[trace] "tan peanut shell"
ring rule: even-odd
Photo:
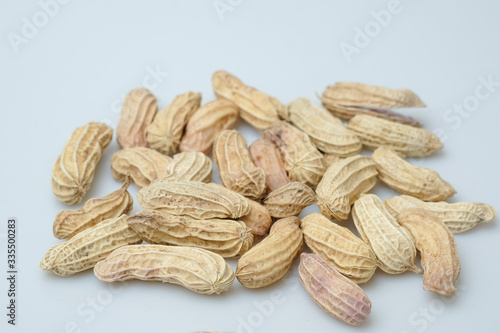
[[[282,156],[280,151],[272,141],[268,139],[261,138],[254,141],[249,147],[249,152],[255,165],[263,169],[266,176],[266,184],[267,192],[271,192],[291,182],[288,176]]]
[[[341,118],[349,119],[359,114],[368,115],[414,126],[421,126],[416,120],[408,116],[395,112],[390,109],[409,107],[424,107],[426,106],[416,94],[409,90],[405,89],[393,89],[351,82],[339,82],[326,88],[321,98],[323,105],[334,115]]]
[[[456,192],[450,183],[442,179],[438,173],[431,169],[414,166],[407,162],[391,149],[385,146],[376,149],[372,155],[372,160],[376,163],[378,172],[378,178],[391,188],[403,194],[407,194],[418,198],[425,201],[442,201],[454,195]]]
[[[96,225],[77,234],[69,240],[57,244],[49,249],[43,258],[40,264],[40,268],[60,276],[69,276],[93,267],[98,261],[107,257],[112,251],[125,245],[142,243],[142,240],[135,231],[127,226],[127,215],[121,215],[120,217],[103,221]]]
[[[142,188],[148,186],[154,181],[165,176],[165,172],[168,164],[172,162],[172,158],[162,154],[151,148],[137,147],[119,150],[112,156],[111,165],[111,170],[115,179],[121,181],[125,181],[126,177],[129,175],[138,188]]]
[[[250,206],[248,200],[239,194],[228,189],[220,185],[211,183],[207,184],[195,181],[183,182],[157,181],[139,191],[137,197],[139,203],[143,209],[159,209],[164,210],[174,215],[186,215],[198,219],[223,218],[231,218],[236,219],[248,214],[250,211]]]
[[[496,212],[493,207],[485,203],[467,202],[450,203],[444,202],[425,202],[416,198],[406,195],[401,195],[386,200],[385,205],[389,212],[396,218],[398,217],[401,212],[408,208],[419,208],[424,209],[432,213],[445,223],[452,233],[460,233],[468,230],[474,227],[479,223],[492,221],[496,216]]]
[[[236,271],[236,277],[242,285],[248,288],[259,288],[267,286],[281,279],[290,268],[294,260],[302,250],[303,244],[303,238],[302,233],[299,227],[300,220],[296,217],[290,217],[276,221],[271,227],[269,236],[256,245],[247,252],[239,259]]]
[[[397,274],[402,273],[408,270],[412,270],[418,273],[422,273],[422,270],[415,265],[416,251],[413,238],[406,229],[400,226],[395,218],[388,212],[383,203],[376,195],[370,194],[363,194],[354,204],[352,214],[353,220],[357,230],[361,237],[372,249],[378,259],[378,266],[385,272],[391,274]]]
[[[263,236],[267,234],[270,228],[272,223],[272,219],[269,212],[267,208],[257,202],[252,200],[248,200],[250,207],[250,211],[247,215],[240,217],[240,220],[244,222],[254,235]]]
[[[240,108],[240,117],[254,127],[261,130],[270,127],[273,123],[282,119],[288,119],[286,109],[277,99],[267,95],[260,91],[244,84],[236,76],[224,71],[216,71],[212,77],[212,84],[215,95],[219,98],[224,98],[233,102]]]
[[[118,143],[122,148],[147,147],[146,133],[157,112],[157,101],[153,94],[148,90],[144,88],[136,88],[128,93],[122,105],[121,115],[116,130]]]
[[[421,256],[421,264],[424,269],[423,278],[424,284],[424,288],[444,295],[452,295],[456,290],[454,283],[458,279],[460,271],[460,265],[457,246],[454,237],[446,225],[433,214],[422,209],[406,209],[398,216],[398,223],[408,230],[415,240],[415,245]]]
[[[443,147],[442,143],[436,135],[430,131],[423,129],[375,117],[364,115],[357,115],[348,122],[348,128],[356,133],[365,147],[372,150],[382,146],[388,146],[404,157],[423,157],[429,155]]]
[[[234,279],[234,273],[230,265],[219,255],[206,250],[192,247],[156,245],[134,245],[132,246],[124,246],[112,252],[106,259],[99,262],[94,269],[95,276],[102,281],[109,282],[123,281],[133,279],[152,281],[158,281],[180,285],[188,289],[201,294],[219,294],[228,290]]]
[[[212,161],[208,156],[200,152],[181,152],[173,156],[173,161],[167,165],[165,174],[160,180],[167,181],[193,181],[210,182],[212,177]]]
[[[57,199],[69,205],[78,203],[82,200],[89,188],[94,176],[96,166],[100,159],[103,151],[109,144],[112,138],[113,129],[103,123],[91,122],[83,126],[76,128],[65,145],[62,152],[57,159],[52,170],[52,189]]]
[[[282,218],[291,216],[295,216],[301,213],[303,209],[315,203],[316,199],[316,196],[313,190],[308,186],[299,182],[292,182],[273,191],[265,198],[264,205],[268,210],[271,216],[277,218]]]
[[[376,166],[372,159],[366,156],[356,155],[341,160],[329,166],[320,182],[316,188],[317,204],[322,214],[336,220],[343,220],[347,219],[352,205],[363,193],[367,193],[376,183],[376,177],[377,173]]]
[[[289,178],[293,181],[297,181],[311,185],[316,185],[324,174],[325,168],[322,154],[318,150],[307,134],[285,121],[281,121],[276,123],[265,131],[263,135],[264,139],[269,139],[276,145],[281,152]]]
[[[147,131],[147,141],[150,147],[164,154],[169,155],[176,153],[185,127],[193,113],[200,107],[201,99],[201,93],[188,92],[184,94],[176,96],[170,105],[159,111],[152,122]]]
[[[217,99],[202,106],[195,111],[187,123],[186,128],[179,147],[181,151],[197,151],[205,154],[209,154],[215,140],[224,129],[232,129],[235,125],[238,118],[238,107],[230,101],[225,99]]]
[[[246,252],[253,245],[253,236],[250,229],[241,221],[225,219],[212,219],[200,220],[187,216],[176,216],[164,211],[147,209],[131,215],[127,221],[129,226],[138,233],[142,239],[151,244],[156,244],[186,246],[199,247],[213,252],[225,257],[233,257],[238,256]]]
[[[218,168],[222,183],[228,188],[249,198],[256,199],[262,197],[266,188],[266,176],[264,170],[256,166],[253,162],[249,153],[246,142],[242,134],[235,130],[223,130],[214,143],[213,152],[214,160]]]
[[[329,263],[323,258],[317,254],[303,253],[300,256],[300,262],[298,271],[299,279],[309,295],[313,300],[318,305],[330,315],[350,325],[359,325],[366,320],[371,311],[371,302],[363,290],[356,284],[338,272],[336,268]]]
[[[323,154],[324,160],[324,161],[326,168],[327,168],[331,165],[339,161],[343,158],[333,154]]]
[[[127,190],[130,182],[128,177],[120,189],[119,189],[103,197],[88,200],[82,208],[77,210],[66,210],[59,213],[56,217],[53,226],[53,233],[56,238],[61,239],[69,239],[78,233],[95,225],[104,220],[116,218],[124,214],[126,215],[130,213],[133,207],[133,199]]]
[[[303,233],[305,242],[312,251],[325,259],[341,273],[356,283],[363,283],[368,281],[374,273],[377,267],[377,263],[376,256],[368,245],[353,234],[350,230],[331,221],[321,214],[317,213],[313,213],[308,215],[301,220],[301,229]]]
[[[288,104],[289,119],[296,127],[308,134],[319,150],[325,153],[334,154],[342,157],[346,157],[354,155],[360,152],[362,148],[362,144],[357,135],[346,128],[340,120],[332,115],[326,110],[315,105],[308,98],[299,98]]]

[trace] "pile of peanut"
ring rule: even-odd
[[[452,295],[461,269],[454,234],[468,230],[481,222],[489,222],[497,216],[494,208],[486,204],[473,202],[445,203],[457,191],[435,171],[410,164],[404,157],[424,157],[443,147],[438,137],[411,118],[394,112],[396,108],[426,106],[417,95],[407,89],[390,89],[357,83],[342,82],[326,88],[321,98],[325,110],[305,98],[298,98],[286,106],[276,99],[242,83],[238,78],[222,70],[213,74],[212,83],[217,99],[201,106],[201,94],[190,92],[180,95],[159,113],[155,96],[144,88],[133,89],[125,98],[116,132],[121,149],[112,156],[111,167],[114,178],[124,183],[121,188],[103,197],[88,200],[81,209],[60,212],[54,220],[53,231],[55,238],[66,240],[48,249],[39,267],[60,276],[68,276],[92,268],[97,279],[110,282],[130,279],[153,280],[178,284],[198,293],[207,294],[227,292],[236,277],[247,289],[265,287],[281,279],[300,255],[299,278],[310,297],[329,314],[351,325],[360,325],[371,312],[371,302],[359,285],[369,280],[378,268],[389,274],[398,274],[410,270],[423,275],[423,284],[426,289],[445,295]],[[56,198],[69,205],[80,203],[90,186],[103,151],[112,139],[113,129],[102,123],[91,122],[75,129],[53,167],[52,186]],[[239,116],[263,134],[249,146],[241,134],[233,129]],[[401,194],[385,201],[370,193],[377,179]],[[139,190],[137,199],[143,210],[131,215],[133,200],[127,189],[132,181]],[[351,214],[359,237],[340,224]],[[298,218],[303,209],[316,203],[321,212]],[[211,152],[223,184],[213,184]],[[236,272],[224,258],[238,258]],[[374,151],[371,157],[359,154],[363,148]],[[421,256],[421,268],[414,262],[418,250]],[[262,240],[254,246],[254,237]],[[309,251],[303,249],[304,241]]]

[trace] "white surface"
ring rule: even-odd
[[[52,223],[56,214],[67,207],[54,198],[50,186],[52,165],[73,129],[90,121],[107,121],[116,126],[119,116],[119,102],[127,91],[148,82],[148,71],[157,67],[169,76],[162,76],[151,89],[163,108],[177,95],[189,90],[203,92],[203,103],[213,100],[210,77],[216,69],[227,69],[245,82],[286,102],[304,95],[320,105],[315,95],[336,81],[356,81],[396,88],[403,87],[415,90],[430,108],[407,111],[431,130],[443,129],[445,146],[441,152],[415,163],[438,170],[459,192],[451,201],[481,201],[500,208],[498,164],[500,86],[496,86],[474,111],[461,114],[449,113],[454,104],[469,101],[482,77],[500,81],[499,4],[494,1],[461,1],[447,2],[401,0],[401,11],[348,63],[340,48],[342,42],[353,44],[357,26],[362,29],[373,20],[371,13],[388,7],[389,1],[348,2],[344,1],[123,1],[95,2],[73,1],[61,6],[52,19],[14,53],[8,33],[22,34],[23,17],[30,19],[42,9],[36,0],[3,2],[0,14],[0,102],[1,122],[0,205],[3,234],[7,217],[18,217],[19,271],[18,326],[6,325],[5,309],[1,311],[1,332],[16,332],[135,332],[139,331],[188,332],[199,330],[237,331],[240,319],[255,324],[242,332],[487,332],[497,326],[500,246],[498,220],[456,236],[462,268],[458,283],[460,291],[455,297],[447,298],[422,290],[422,277],[414,273],[391,276],[380,271],[363,287],[373,303],[372,315],[362,327],[350,327],[329,316],[309,298],[298,281],[295,265],[283,280],[265,289],[248,291],[236,282],[229,293],[217,296],[201,296],[176,286],[153,283],[129,282],[120,289],[98,281],[90,271],[70,278],[60,278],[38,269],[39,262],[47,249],[58,242],[52,235]],[[100,163],[88,198],[102,196],[121,186],[111,176],[109,160],[118,147],[114,137]],[[283,294],[270,313],[260,314],[255,304],[269,303],[275,290]],[[221,2],[234,4],[220,19],[213,5]],[[240,127],[249,143],[260,135],[242,123]],[[5,237],[0,244],[1,272],[5,272]],[[374,192],[385,198],[395,194],[379,184]],[[6,281],[2,277],[0,302],[6,302]]]

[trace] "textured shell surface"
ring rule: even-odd
[[[307,134],[285,121],[281,121],[276,123],[271,127],[266,130],[263,134],[264,139],[269,139],[276,145],[281,152],[289,178],[293,181],[298,181],[310,185],[316,185],[322,177],[325,170],[323,156],[318,150]]]
[[[271,226],[272,222],[272,218],[267,208],[258,202],[252,200],[248,200],[250,207],[250,213],[246,215],[241,217],[240,220],[244,222],[251,230],[254,235],[263,236],[267,234]]]
[[[305,242],[310,249],[315,253],[323,257],[341,273],[356,283],[363,283],[368,281],[373,275],[377,267],[377,263],[376,256],[368,245],[356,236],[348,229],[337,224],[331,221],[323,215],[318,213],[313,213],[304,217],[301,221],[301,229],[303,233]]]
[[[423,157],[429,155],[442,148],[443,144],[435,134],[428,130],[394,122],[388,120],[366,115],[357,115],[348,122],[348,128],[352,131],[356,133],[365,147],[372,150],[382,146],[388,146],[404,157]]]
[[[408,270],[412,270],[418,273],[422,273],[422,270],[415,265],[416,250],[413,237],[406,229],[399,225],[397,221],[388,211],[381,200],[375,194],[363,194],[354,204],[352,214],[353,220],[357,230],[361,237],[372,249],[378,259],[378,266],[387,273],[392,274],[397,274],[402,273]]]
[[[151,92],[145,88],[135,88],[127,94],[122,105],[121,115],[116,129],[117,135],[117,141],[122,148],[147,147],[146,135],[148,127],[151,123],[157,112],[157,100]]]
[[[300,257],[300,261],[298,273],[300,281],[313,301],[317,304],[330,315],[350,325],[359,325],[366,320],[371,311],[371,303],[365,292],[356,284],[338,272],[336,268],[328,263],[325,259],[316,254],[302,253]]]
[[[297,215],[301,213],[303,209],[315,203],[316,199],[316,196],[313,190],[308,186],[299,182],[292,182],[271,192],[264,200],[264,205],[268,210],[272,217],[281,218]]]
[[[407,162],[390,148],[383,146],[375,150],[372,155],[372,159],[376,163],[378,172],[378,178],[391,188],[403,194],[407,194],[418,198],[425,201],[442,201],[454,195],[456,192],[450,183],[442,179],[438,173],[434,170],[415,166]]]
[[[334,154],[343,157],[351,156],[359,153],[362,149],[362,145],[357,135],[346,128],[341,121],[326,110],[313,104],[308,98],[299,98],[288,104],[289,119],[296,127],[308,134],[311,139],[316,145],[319,150],[325,153]]]
[[[78,203],[82,200],[89,188],[94,176],[96,166],[100,159],[103,151],[109,144],[112,138],[113,129],[103,123],[91,122],[83,126],[75,129],[66,143],[62,152],[57,159],[52,170],[52,178],[51,183],[53,192],[58,200],[70,205]]]
[[[179,146],[181,151],[197,151],[205,154],[209,154],[215,140],[224,129],[232,129],[235,125],[239,114],[238,107],[231,101],[224,99],[217,99],[206,104],[197,109],[192,115],[187,124]]]
[[[151,148],[137,147],[119,150],[112,156],[111,165],[111,169],[115,180],[124,181],[129,175],[138,188],[142,188],[148,186],[154,181],[165,176],[167,166],[173,159]]]
[[[445,223],[452,233],[460,233],[468,230],[483,222],[491,222],[496,216],[496,210],[491,206],[485,203],[469,202],[459,202],[455,203],[439,202],[426,202],[408,195],[401,195],[385,200],[385,205],[389,212],[396,218],[404,209],[411,208],[422,208],[432,213]]]
[[[367,193],[376,183],[376,177],[377,173],[376,166],[372,159],[366,156],[356,155],[341,160],[329,166],[320,182],[316,188],[317,204],[322,214],[336,220],[343,220],[347,219],[352,205],[363,193]]]
[[[247,147],[245,139],[241,133],[235,130],[223,130],[214,143],[213,154],[214,160],[218,168],[222,183],[228,188],[247,197],[254,199],[259,199],[264,194],[266,187],[266,175],[263,169],[256,166],[253,162]]]
[[[167,165],[164,177],[161,178],[162,181],[199,181],[207,183],[211,181],[212,177],[212,161],[208,156],[200,152],[181,152],[173,156],[173,161]]]
[[[259,288],[267,286],[281,279],[290,268],[295,258],[299,255],[302,250],[303,244],[303,238],[302,233],[299,227],[300,221],[297,217],[289,217],[277,221],[272,225],[269,235],[243,255],[238,262],[236,272],[236,277],[242,285],[248,288]]]
[[[105,220],[98,224],[77,234],[69,240],[57,244],[50,248],[44,256],[40,264],[40,268],[60,276],[69,276],[93,267],[99,261],[107,257],[107,255],[116,249],[126,245],[142,243],[142,240],[138,234],[127,225],[127,216],[123,215],[117,218]]]
[[[103,197],[88,200],[82,208],[77,210],[66,210],[59,213],[56,217],[53,226],[53,233],[56,238],[61,239],[68,239],[80,232],[108,219],[116,218],[124,214],[129,214],[133,207],[133,198],[127,190],[130,183],[128,177],[120,189],[119,189]]]
[[[123,281],[131,279],[136,279],[150,281],[158,281],[180,285],[192,291],[202,294],[218,294],[228,290],[234,280],[234,273],[230,265],[220,255],[199,248],[179,246],[151,245],[134,245],[130,246],[124,246],[114,251],[104,260],[98,262],[94,269],[94,273],[98,279],[107,282]]]
[[[424,283],[424,288],[445,295],[452,295],[456,290],[454,283],[458,279],[460,272],[460,265],[457,246],[454,238],[451,232],[441,220],[435,215],[422,209],[405,209],[398,217],[398,223],[408,230],[415,240],[415,245],[421,256],[421,263],[424,269],[423,277]]]
[[[147,131],[147,141],[150,147],[164,154],[169,155],[176,153],[185,127],[191,116],[200,106],[202,97],[201,93],[187,92],[187,93],[176,96],[170,105],[159,111],[152,122]]]
[[[221,218],[239,218],[250,213],[250,206],[248,200],[243,196],[220,185],[211,183],[207,184],[195,181],[183,182],[157,181],[150,186],[143,188],[138,192],[137,197],[139,203],[143,209],[161,209],[175,215],[186,215],[198,219]]]
[[[239,107],[241,118],[257,129],[261,130],[270,127],[273,123],[282,119],[288,120],[286,109],[276,98],[269,96],[262,92],[256,89],[243,84],[241,80],[229,73],[221,70],[214,73],[212,77],[212,84],[215,95],[219,98],[224,98],[233,102]]]
[[[177,216],[164,211],[147,209],[136,213],[129,217],[127,222],[130,227],[137,232],[142,239],[151,244],[156,244],[186,246],[199,247],[213,252],[225,257],[233,257],[238,256],[246,252],[253,245],[253,235],[248,227],[241,221],[226,219],[212,219],[200,220],[187,216]]]

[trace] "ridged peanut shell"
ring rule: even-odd
[[[323,154],[324,160],[324,162],[327,169],[330,165],[331,165],[339,161],[344,158],[338,156],[334,154]]]
[[[150,147],[164,154],[169,155],[176,153],[185,127],[193,113],[200,107],[201,99],[201,93],[188,92],[184,94],[176,96],[170,105],[159,111],[152,122],[147,131],[147,141]]]
[[[496,216],[496,212],[494,208],[486,203],[468,202],[449,203],[445,202],[425,202],[416,198],[406,195],[401,195],[388,199],[384,202],[387,209],[396,219],[401,212],[408,208],[421,208],[432,213],[445,223],[452,233],[460,233],[468,230],[483,222],[491,222]]]
[[[281,153],[277,146],[269,139],[260,138],[254,141],[249,147],[249,152],[255,165],[263,169],[266,176],[266,187],[268,193],[281,187],[291,182],[288,176]]]
[[[247,199],[239,194],[228,189],[220,185],[211,183],[207,184],[195,181],[183,182],[158,181],[142,189],[138,192],[137,197],[139,203],[143,209],[159,209],[164,210],[174,215],[186,215],[198,219],[223,218],[231,218],[236,219],[248,214],[250,211],[250,206]]]
[[[272,225],[269,235],[243,255],[238,262],[236,272],[236,277],[242,285],[248,288],[259,288],[267,286],[281,279],[290,268],[294,260],[302,250],[303,244],[303,238],[302,233],[299,227],[300,220],[296,217],[289,217],[277,221]]]
[[[133,198],[127,190],[130,183],[128,177],[120,189],[119,189],[103,197],[88,200],[82,208],[77,210],[66,210],[59,213],[56,217],[53,226],[53,233],[56,238],[61,239],[69,239],[78,233],[95,225],[105,220],[116,218],[124,214],[126,215],[130,213],[133,207]]]
[[[49,249],[43,258],[40,264],[40,268],[60,276],[69,276],[93,267],[99,261],[107,257],[109,253],[116,249],[126,245],[142,243],[142,240],[138,234],[127,225],[127,216],[123,215],[117,218],[105,220],[98,224],[77,234],[67,241],[57,244]]]
[[[100,159],[103,151],[109,144],[112,138],[113,129],[103,123],[91,122],[83,126],[76,128],[65,145],[62,152],[57,159],[52,170],[52,178],[51,183],[53,192],[57,199],[69,205],[78,203],[82,200],[89,188],[94,176],[96,166]]]
[[[285,121],[281,121],[276,123],[265,131],[263,135],[264,139],[269,139],[276,145],[281,152],[289,178],[293,181],[297,181],[311,185],[316,185],[324,174],[325,168],[322,154],[318,150],[307,134]]]
[[[378,259],[378,266],[385,272],[391,274],[397,274],[402,273],[408,270],[412,270],[418,273],[422,273],[422,270],[415,265],[416,251],[413,238],[407,230],[399,225],[396,219],[388,212],[383,203],[376,195],[370,194],[363,194],[354,204],[352,214],[353,220],[357,230],[361,237],[372,249]]]
[[[273,191],[265,198],[264,205],[268,210],[271,216],[277,218],[282,218],[291,216],[295,216],[301,213],[303,209],[313,204],[316,200],[316,196],[313,190],[308,186],[299,182],[292,182]]]
[[[373,275],[377,267],[377,260],[375,255],[369,246],[355,235],[348,229],[337,224],[329,220],[321,214],[317,213],[313,213],[308,215],[301,220],[301,229],[303,233],[305,242],[312,251],[325,259],[332,265],[342,274],[356,283],[363,283],[368,281]]]
[[[438,173],[434,170],[415,166],[407,162],[391,149],[385,146],[376,149],[372,155],[372,160],[376,163],[378,172],[378,178],[391,188],[401,193],[413,196],[425,201],[442,201],[454,195],[456,192],[450,183],[442,179]]]
[[[172,162],[172,158],[162,154],[151,148],[137,147],[118,150],[112,157],[111,164],[111,168],[113,176],[116,180],[125,181],[126,177],[129,175],[138,188],[147,187],[154,181],[165,176],[167,165]]]
[[[153,94],[148,90],[142,87],[134,89],[128,93],[122,105],[121,115],[116,129],[117,135],[117,141],[122,148],[147,147],[146,133],[157,112],[157,101]]]
[[[408,116],[390,110],[394,108],[415,107],[424,107],[426,106],[416,94],[407,89],[393,89],[353,82],[339,82],[326,88],[321,98],[323,105],[334,115],[341,118],[349,119],[359,114],[368,115],[414,126],[421,126],[416,120]]]
[[[208,156],[200,152],[181,152],[173,156],[172,162],[168,164],[165,171],[165,175],[160,179],[164,181],[199,181],[207,183],[211,181],[212,175],[212,161]]]
[[[453,235],[446,225],[433,214],[422,209],[406,209],[399,215],[398,220],[399,224],[406,228],[414,238],[416,248],[420,252],[421,260],[421,264],[424,269],[423,278],[424,284],[424,288],[444,295],[452,295],[456,290],[454,283],[458,279],[460,271],[460,265],[457,246]]]
[[[183,136],[179,147],[181,151],[197,151],[205,154],[209,154],[215,140],[224,129],[232,129],[235,125],[238,118],[238,107],[230,101],[225,99],[217,99],[206,104],[197,109],[193,114],[186,125],[185,132]]]
[[[272,222],[272,218],[269,213],[268,209],[261,204],[257,202],[252,200],[248,200],[250,207],[250,211],[247,215],[240,217],[240,220],[244,222],[248,228],[250,228],[254,235],[263,236],[267,234],[271,226]]]
[[[213,252],[225,257],[233,257],[238,256],[246,252],[253,245],[253,236],[250,229],[241,221],[225,219],[212,219],[200,220],[187,216],[176,216],[164,211],[146,209],[130,216],[127,221],[129,226],[138,233],[142,239],[151,244],[156,244],[186,246],[199,247]]]
[[[223,130],[214,142],[213,153],[214,160],[218,168],[222,183],[226,187],[249,198],[256,199],[262,197],[266,188],[266,176],[264,170],[256,166],[253,162],[249,153],[246,142],[242,134],[235,130]]]
[[[230,73],[221,70],[214,73],[212,77],[212,84],[215,95],[219,98],[224,98],[233,102],[240,108],[240,117],[254,127],[261,130],[270,127],[273,123],[282,119],[288,119],[286,109],[276,98],[269,96],[262,92],[256,89],[243,84],[242,81]]]
[[[330,315],[350,325],[359,325],[366,320],[371,311],[371,302],[363,290],[356,284],[338,272],[337,269],[330,264],[323,258],[316,254],[302,253],[300,257],[300,262],[298,271],[299,279],[309,295],[313,300],[318,305]]]
[[[315,105],[308,98],[299,98],[288,104],[289,119],[296,127],[308,134],[319,150],[325,153],[334,154],[343,157],[351,156],[359,153],[362,149],[362,145],[357,135],[346,128],[340,120],[332,115],[326,110]]]
[[[133,279],[152,281],[158,281],[180,285],[188,289],[201,294],[219,294],[228,290],[234,279],[234,273],[230,265],[219,255],[206,250],[192,247],[155,245],[136,245],[121,247],[110,254],[106,259],[99,262],[94,269],[94,273],[98,279],[107,282],[123,281]]]
[[[443,147],[442,143],[436,135],[430,131],[408,125],[402,124],[379,118],[366,115],[357,115],[348,122],[348,128],[352,131],[356,133],[365,147],[372,150],[382,146],[388,146],[404,157],[423,157],[429,155]]]
[[[322,214],[333,219],[339,220],[343,220],[347,219],[352,205],[363,193],[367,193],[376,183],[376,178],[377,172],[375,163],[368,156],[355,155],[338,161],[328,167],[322,179],[316,188],[317,204]]]

